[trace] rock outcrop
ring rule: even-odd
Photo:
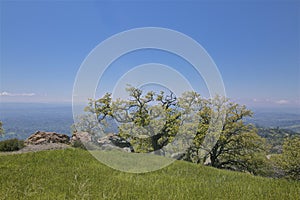
[[[182,160],[184,158],[185,154],[184,152],[179,152],[171,154],[171,158],[179,160]]]
[[[79,141],[85,144],[86,143],[91,142],[92,140],[92,139],[91,135],[87,132],[74,132],[71,138],[71,143],[73,143],[77,141]]]
[[[68,136],[64,134],[60,134],[53,132],[49,132],[37,131],[37,132],[33,134],[24,141],[24,144],[27,145],[37,145],[51,143],[61,143],[68,144],[70,140],[69,136]]]
[[[114,150],[112,149],[120,150],[128,152],[133,152],[133,148],[129,142],[123,138],[122,138],[117,135],[113,133],[109,133],[104,137],[98,139],[97,142],[100,147],[105,150]]]
[[[99,148],[103,150],[118,150],[128,152],[133,152],[133,149],[130,143],[124,139],[113,133],[110,133],[103,137],[96,139],[91,136],[92,135],[87,132],[74,132],[69,143],[74,144],[77,142],[81,142],[87,149],[99,149]]]

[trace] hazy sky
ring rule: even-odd
[[[203,46],[212,58],[218,67],[223,79],[228,97],[250,105],[300,106],[300,1],[194,1],[112,1],[79,1],[75,2],[67,1],[52,2],[48,1],[39,2],[35,1],[17,1],[11,2],[1,0],[1,31],[0,50],[1,67],[0,98],[2,102],[8,101],[33,102],[71,102],[73,85],[79,67],[91,50],[104,40],[117,33],[134,28],[143,27],[162,27],[179,31],[191,37]],[[119,77],[131,68],[144,63],[154,62],[167,64],[183,74],[195,85],[199,85],[198,91],[206,96],[207,90],[201,78],[195,76],[189,65],[177,57],[164,52],[152,50],[139,52],[133,52],[117,60],[108,70],[102,84],[108,87],[115,84]]]

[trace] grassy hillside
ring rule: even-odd
[[[65,149],[67,150],[46,151],[12,155],[0,155],[0,199],[171,199],[250,199],[297,199],[300,195],[300,183],[283,180],[278,180],[256,177],[246,174],[215,169],[181,161],[176,161],[171,165],[161,170],[155,172],[143,174],[132,174],[120,172],[110,168],[100,163],[90,155],[87,151],[76,149]]]

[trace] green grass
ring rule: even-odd
[[[177,161],[167,167],[157,171],[143,174],[134,174],[121,172],[110,168],[102,164],[86,151],[78,149],[67,149],[65,150],[45,151],[33,153],[29,153],[10,155],[0,155],[0,199],[93,199],[162,199],[168,199],[172,200],[181,199],[187,200],[192,199],[252,199],[256,200],[265,199],[299,199],[300,193],[300,183],[292,181],[268,179],[268,178],[257,177],[247,174],[215,169],[181,161]]]

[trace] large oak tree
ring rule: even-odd
[[[204,163],[219,168],[225,168],[237,170],[248,171],[255,173],[255,170],[261,161],[255,158],[264,157],[265,141],[257,135],[255,127],[245,123],[245,119],[252,116],[252,112],[245,107],[230,101],[226,98],[217,96],[211,99],[202,98],[197,92],[187,92],[178,98],[172,93],[166,94],[163,92],[157,94],[152,91],[145,93],[137,88],[131,87],[126,90],[129,92],[129,99],[120,99],[112,100],[111,94],[107,93],[103,97],[96,100],[91,99],[86,111],[96,114],[99,123],[102,123],[109,118],[114,120],[119,124],[118,129],[118,135],[132,144],[135,152],[149,152],[153,151],[157,152],[169,144],[173,142],[175,138],[183,138],[183,141],[175,141],[175,144],[184,146],[181,158],[198,163]],[[184,134],[184,138],[179,136]]]

